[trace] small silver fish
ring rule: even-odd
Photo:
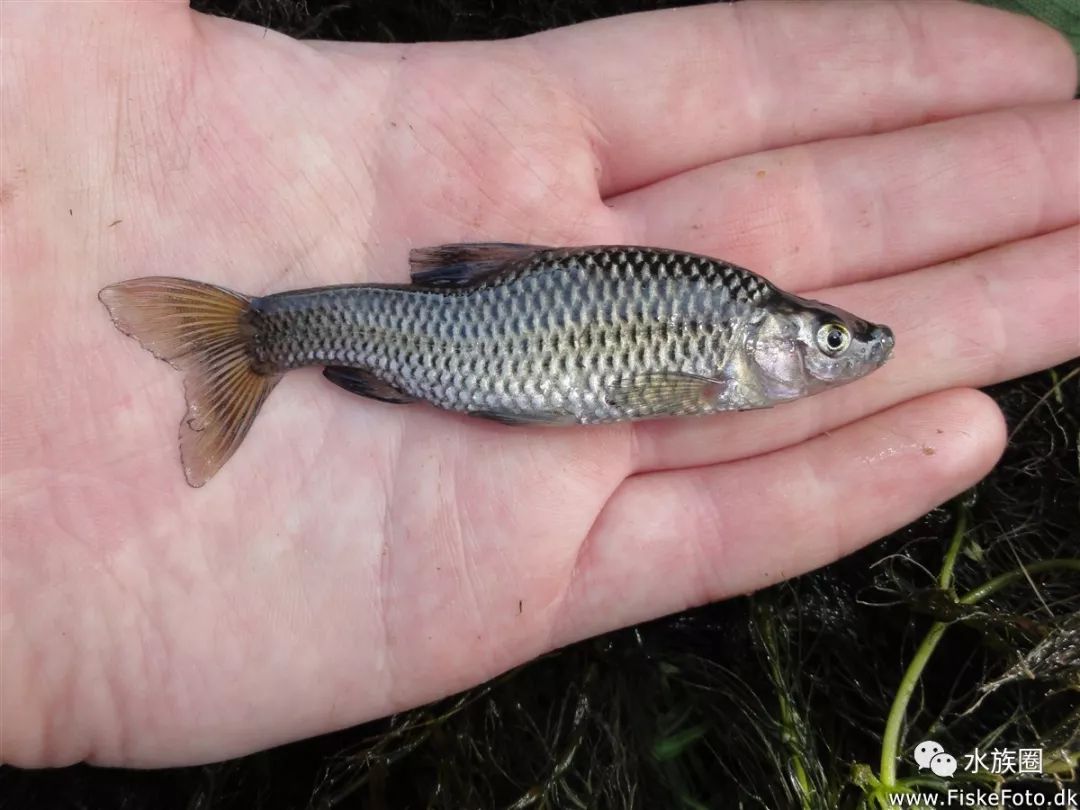
[[[707,257],[668,250],[626,246],[562,248],[496,243],[443,245],[411,252],[412,283],[344,285],[286,292],[255,299],[202,282],[160,277],[136,279],[105,287],[99,295],[117,327],[184,373],[188,410],[179,430],[182,461],[188,483],[200,487],[228,460],[244,438],[263,402],[286,370],[320,364],[327,379],[355,394],[397,404],[423,400],[445,409],[517,425],[596,423],[763,408],[856,380],[885,363],[894,345],[892,331],[831,306],[786,293],[748,270]]]

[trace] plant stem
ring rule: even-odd
[[[882,749],[880,780],[885,790],[896,788],[896,767],[900,733],[907,707],[925,667],[948,626],[946,622],[934,622],[928,631],[903,676],[887,720]],[[1080,573],[1080,559],[1063,558],[1042,561],[1006,572],[973,589],[957,600],[962,605],[973,605],[990,595],[1016,582],[1026,579],[1029,575],[1055,571],[1072,571]],[[961,518],[947,554],[939,581],[943,588],[950,588],[952,579],[952,569],[963,533],[964,522]]]
[[[967,507],[961,505],[958,516],[956,528],[942,564],[938,579],[939,587],[947,592],[951,589],[956,560],[962,547],[967,525],[968,511]]]
[[[901,681],[888,716],[883,741],[880,767],[882,784],[888,791],[896,787],[896,766],[900,741],[900,733],[906,710],[923,671],[947,626],[944,622],[935,622],[919,646]]]
[[[961,604],[968,605],[974,604],[995,592],[1017,581],[1026,579],[1028,575],[1042,573],[1056,570],[1080,572],[1080,558],[1060,558],[1041,561],[1019,568],[1011,570],[991,579],[970,591],[958,600]]]
[[[896,769],[901,732],[907,707],[925,667],[945,631],[946,624],[935,621],[917,649],[902,678],[888,716],[882,742],[880,769],[881,782],[886,789],[893,789],[896,785]],[[939,588],[946,591],[951,590],[955,563],[963,544],[967,522],[967,508],[961,507],[952,539],[946,553],[938,579]]]
[[[1013,438],[1019,431],[1022,426],[1027,422],[1034,412],[1052,396],[1056,397],[1059,403],[1063,402],[1061,391],[1063,386],[1073,378],[1080,374],[1080,366],[1072,370],[1059,379],[1055,370],[1051,369],[1051,376],[1054,381],[1054,383],[1050,390],[1040,397],[1032,407],[1017,423],[1009,435],[1007,440],[1010,445]]]

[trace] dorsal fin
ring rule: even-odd
[[[538,245],[493,242],[452,244],[413,249],[409,257],[412,282],[417,285],[432,286],[467,287],[476,285],[496,275],[512,264],[531,257],[537,253],[551,248]]]

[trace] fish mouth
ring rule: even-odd
[[[895,342],[894,334],[889,327],[881,325],[875,325],[871,331],[869,336],[873,346],[873,358],[878,365],[882,365],[891,358]]]

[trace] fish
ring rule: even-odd
[[[292,290],[254,298],[210,283],[171,277],[134,278],[104,287],[98,294],[117,328],[183,373],[187,410],[181,422],[179,442],[185,479],[193,487],[203,486],[238,449],[265,400],[286,371],[305,366],[322,366],[324,377],[348,392],[388,404],[426,402],[446,410],[517,426],[592,424],[759,409],[805,397],[864,377],[888,360],[895,344],[892,330],[830,305],[785,292],[758,274],[725,261],[675,250],[625,245],[565,247],[504,243],[464,243],[413,249],[410,283],[361,283]]]

